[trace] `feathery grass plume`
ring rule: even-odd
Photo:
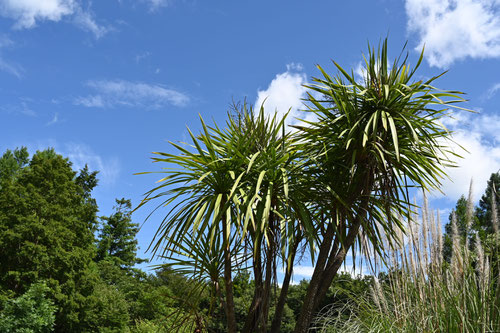
[[[398,251],[402,251],[403,250],[405,245],[404,242],[405,232],[406,230],[398,228],[395,230],[396,234],[396,238],[397,244],[396,248]],[[401,224],[401,225],[405,225],[403,218],[400,214],[398,214],[398,218]]]
[[[496,235],[498,236],[499,232],[499,224],[500,222],[498,218],[497,208],[496,201],[496,194],[495,190],[496,188],[494,183],[492,184],[491,199],[491,206],[492,216],[491,214],[493,228]]]
[[[491,269],[490,262],[488,256],[485,256],[484,261],[484,269],[483,267],[484,273],[484,286],[485,291],[488,291],[487,287],[488,288],[489,288],[491,280],[493,277],[491,273],[493,272]],[[500,297],[500,292],[499,294],[497,289],[497,293],[498,293],[497,297]],[[497,282],[499,282],[498,280],[498,276],[497,278]]]
[[[400,251],[395,252],[397,265],[388,268],[388,280],[374,280],[371,290],[372,302],[367,302],[365,298],[359,296],[354,303],[343,309],[346,314],[336,314],[336,321],[322,328],[321,332],[340,332],[344,333],[365,332],[405,332],[409,333],[432,332],[500,332],[500,308],[495,302],[500,299],[500,288],[495,286],[499,278],[492,278],[496,271],[490,267],[490,262],[479,237],[475,236],[475,251],[465,252],[465,242],[460,241],[455,213],[452,214],[452,232],[453,250],[451,267],[442,260],[442,231],[439,210],[434,220],[434,212],[424,207],[423,220],[426,220],[431,231],[431,236],[426,238],[426,245],[423,244],[425,226],[418,227],[413,219],[408,221],[408,241]],[[432,251],[437,252],[439,259],[427,266],[424,274],[420,272],[424,258],[431,256]],[[463,259],[464,255],[469,255],[470,259]],[[426,249],[428,253],[417,253]]]
[[[421,232],[422,236],[422,249],[421,253],[423,254],[423,271],[425,271],[428,266],[428,254],[427,256],[428,250],[427,246],[428,244],[428,218],[429,214],[428,207],[428,202],[427,197],[425,191],[423,193],[423,200],[424,202],[422,208],[422,214],[421,218],[422,218]]]
[[[430,231],[432,240],[431,247],[430,256],[431,254],[431,263],[434,270],[436,267],[439,263],[440,252],[439,251],[439,244],[437,228],[434,212],[433,211],[431,215],[430,213]]]
[[[467,231],[470,230],[471,224],[472,226],[473,214],[473,207],[474,203],[473,198],[473,188],[474,182],[473,184],[473,179],[471,179],[468,196],[467,203],[466,211],[466,215]]]
[[[475,237],[476,255],[477,257],[476,268],[480,282],[480,287],[481,285],[484,289],[485,273],[486,275],[485,268],[485,256],[483,248],[478,234],[476,234]]]
[[[451,228],[452,232],[451,236],[452,242],[451,267],[454,278],[458,280],[460,272],[462,271],[462,252],[460,249],[460,236],[458,232],[456,215],[455,211],[452,211],[452,215]]]
[[[440,212],[438,208],[437,212],[436,227],[437,231],[438,249],[438,261],[440,267],[442,265],[443,257],[443,240],[442,227],[440,217]]]
[[[408,246],[407,244],[408,254],[410,264],[408,268],[410,275],[412,275],[415,279],[417,272],[415,263],[414,248],[414,242],[413,225],[410,220],[412,219],[408,220],[409,231]]]
[[[470,183],[468,196],[466,210],[466,218],[465,239],[465,246],[464,251],[466,255],[464,256],[464,260],[468,261],[469,257],[468,253],[469,249],[469,243],[470,243],[468,235],[472,225],[473,219],[473,211],[474,207],[473,194],[473,179],[471,179]]]
[[[374,278],[375,293],[378,298],[379,302],[381,305],[384,311],[387,312],[389,311],[388,304],[378,278]]]
[[[375,304],[381,313],[383,311],[379,297],[378,293],[375,290],[374,286],[370,286],[369,288],[372,299]]]

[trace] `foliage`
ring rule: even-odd
[[[3,256],[0,261],[0,332],[20,331],[33,332],[54,330],[58,332],[126,332],[138,322],[144,322],[169,332],[177,329],[173,313],[186,311],[183,305],[184,293],[190,284],[182,277],[160,272],[154,277],[131,267],[141,260],[136,257],[136,240],[137,226],[131,222],[131,206],[129,200],[117,200],[116,210],[111,216],[103,218],[104,224],[100,239],[95,240],[97,203],[91,196],[91,191],[97,184],[97,173],[89,170],[86,165],[79,173],[73,172],[70,162],[50,149],[37,153],[30,158],[25,147],[4,153],[0,160],[0,242]],[[102,257],[96,258],[96,244],[100,244]]]
[[[495,230],[496,226],[491,222],[494,218],[492,211],[492,200],[495,200],[495,205],[497,208],[497,212],[496,216],[499,216],[500,212],[498,208],[500,205],[500,173],[492,173],[487,183],[486,189],[479,202],[479,206],[474,208],[472,204],[468,204],[473,201],[470,192],[467,200],[464,195],[459,198],[453,211],[449,216],[449,220],[445,227],[443,254],[446,261],[450,262],[452,247],[452,221],[453,215],[455,216],[458,234],[462,243],[468,242],[472,249],[477,234],[483,245],[488,253],[498,252],[497,246],[494,235],[499,230]],[[496,254],[494,260],[496,260]]]
[[[432,190],[439,187],[444,167],[454,164],[449,158],[456,155],[447,145],[449,133],[439,122],[449,114],[445,108],[463,100],[458,92],[440,90],[431,85],[439,76],[423,81],[414,81],[415,73],[422,60],[423,53],[414,68],[410,68],[407,57],[397,59],[389,66],[386,40],[377,52],[370,48],[366,64],[364,81],[360,82],[335,63],[339,74],[333,78],[320,67],[322,78],[313,78],[314,84],[309,86],[308,109],[318,119],[296,127],[298,133],[284,131],[284,119],[264,116],[263,106],[257,114],[245,105],[229,116],[225,128],[206,126],[202,119],[202,133],[196,136],[189,131],[192,143],[188,145],[172,144],[177,153],[160,153],[152,160],[168,164],[159,185],[148,192],[140,206],[155,200],[168,209],[152,244],[154,250],[180,264],[179,270],[190,275],[203,288],[210,287],[213,298],[225,307],[228,332],[236,332],[235,297],[233,287],[233,276],[238,267],[244,267],[250,259],[245,256],[247,248],[253,256],[250,262],[255,280],[254,294],[242,332],[266,332],[271,304],[271,288],[278,264],[285,268],[286,275],[272,330],[278,330],[297,248],[308,249],[316,268],[307,292],[295,332],[306,332],[315,310],[319,307],[348,252],[359,240],[371,244],[380,255],[386,248],[381,239],[388,238],[392,247],[398,230],[403,228],[399,216],[408,216],[411,205],[406,192],[410,185]],[[225,298],[221,298],[220,280],[224,283]]]
[[[50,289],[43,283],[33,283],[25,293],[0,305],[0,331],[6,333],[35,333],[52,332],[55,320],[56,307],[52,301],[45,296]]]
[[[79,310],[85,307],[85,298],[91,295],[95,277],[90,268],[91,261],[95,254],[93,232],[95,228],[97,207],[90,197],[89,192],[96,181],[96,173],[78,174],[71,169],[71,163],[51,149],[34,153],[28,164],[26,154],[18,152],[17,167],[12,167],[12,156],[11,152],[6,152],[0,160],[2,165],[10,164],[10,170],[9,177],[2,177],[0,196],[0,246],[3,252],[0,261],[0,284],[4,290],[10,290],[17,295],[24,293],[29,285],[43,279],[49,288],[48,294],[55,302],[58,308],[56,315],[56,330],[77,332],[85,326],[85,314]],[[22,149],[17,152],[26,151]]]
[[[399,216],[409,216],[412,205],[406,192],[413,186],[428,189],[438,189],[445,167],[454,165],[451,158],[457,155],[449,148],[450,141],[449,133],[439,121],[450,113],[445,108],[463,100],[458,92],[439,90],[432,83],[442,75],[424,81],[415,79],[415,74],[423,58],[423,50],[416,65],[412,69],[408,61],[408,55],[397,58],[391,65],[388,58],[387,39],[377,51],[371,47],[365,61],[364,76],[361,81],[334,62],[339,74],[331,77],[320,65],[321,77],[313,79],[313,84],[309,85],[308,107],[318,119],[299,128],[303,154],[309,157],[309,163],[305,169],[305,179],[312,180],[308,196],[320,215],[316,226],[322,237],[318,244],[319,251],[315,269],[296,329],[297,333],[306,332],[314,311],[319,305],[347,253],[351,248],[355,257],[354,245],[360,250],[362,244],[369,244],[380,255],[394,245],[396,233],[403,228]]]
[[[115,211],[111,216],[101,218],[102,222],[102,226],[97,244],[97,261],[107,259],[115,261],[118,266],[125,269],[130,269],[136,264],[146,261],[136,257],[137,249],[137,240],[134,238],[139,230],[138,224],[132,223],[131,214],[132,207],[131,200],[121,199],[116,199],[117,206],[114,207]]]
[[[103,283],[99,283],[94,286],[93,294],[88,299],[89,301],[86,312],[87,313],[88,329],[94,332],[113,333],[124,332],[128,327],[129,322],[128,303],[123,294],[117,287]]]
[[[479,202],[479,206],[476,210],[476,214],[480,222],[481,228],[481,237],[485,234],[491,234],[497,231],[494,226],[491,222],[494,218],[492,208],[492,200],[495,200],[496,206],[497,207],[496,216],[500,216],[500,171],[491,174],[490,178],[487,183],[487,186],[485,192],[481,198]]]
[[[8,150],[5,152],[0,160],[0,179],[5,180],[3,181],[13,178],[19,170],[25,166],[29,161],[29,154],[26,147],[21,147],[23,148],[13,150],[15,151]]]
[[[461,242],[455,215],[452,221],[452,247],[451,264],[446,264],[441,255],[442,246],[441,227],[439,220],[434,218],[434,214],[424,205],[421,225],[417,227],[418,215],[408,222],[411,230],[407,243],[406,240],[389,255],[390,261],[389,273],[386,284],[382,284],[375,279],[372,290],[373,303],[366,302],[366,298],[349,303],[343,310],[343,317],[330,314],[324,318],[322,331],[327,332],[495,332],[500,329],[500,288],[498,276],[491,264],[491,257],[484,252],[482,243],[477,235],[472,252],[465,242]],[[472,222],[466,221],[466,228]]]
[[[217,126],[207,127],[202,120],[203,132],[198,136],[191,135],[193,152],[177,144],[172,144],[181,153],[177,155],[161,153],[154,161],[175,164],[180,168],[167,169],[160,185],[149,192],[141,205],[158,198],[165,198],[161,205],[173,206],[163,221],[153,243],[155,251],[162,249],[160,254],[168,256],[173,262],[168,265],[178,264],[178,271],[187,274],[198,283],[200,290],[209,285],[214,299],[221,300],[221,279],[225,290],[223,302],[226,310],[226,318],[234,331],[236,327],[232,272],[243,265],[253,256],[255,287],[250,313],[257,319],[248,321],[246,330],[253,331],[257,326],[265,330],[269,308],[269,298],[273,273],[274,258],[289,262],[293,261],[294,251],[292,246],[297,237],[292,214],[294,205],[303,208],[303,204],[293,194],[298,194],[290,184],[294,174],[293,152],[288,147],[289,134],[282,135],[284,120],[266,119],[263,110],[254,115],[253,110],[245,105],[234,115],[230,115],[226,129],[221,130]]]

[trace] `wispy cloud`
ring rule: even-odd
[[[22,77],[24,73],[24,68],[21,66],[17,64],[9,62],[4,59],[3,58],[1,54],[0,55],[0,70],[6,72],[15,76],[18,78]]]
[[[488,90],[486,94],[486,98],[489,99],[493,97],[500,89],[500,83],[496,83],[489,89]]]
[[[79,27],[83,30],[90,32],[94,35],[96,39],[100,39],[109,32],[115,30],[110,26],[99,25],[96,21],[93,14],[90,10],[84,11],[79,7],[75,12],[73,18],[73,22]]]
[[[45,124],[48,126],[50,126],[56,124],[59,120],[58,114],[57,111],[54,115],[54,117],[50,121]]]
[[[141,0],[141,1],[146,3],[149,7],[150,11],[156,11],[161,8],[164,7],[166,7],[171,4],[171,0]]]
[[[136,55],[135,59],[136,63],[138,63],[151,56],[151,53],[147,51],[141,53]]]
[[[0,70],[6,72],[15,76],[18,78],[22,77],[25,71],[23,67],[13,62],[6,60],[3,56],[3,50],[7,48],[13,47],[15,43],[11,39],[4,35],[0,35]]]
[[[78,97],[74,100],[74,104],[79,105],[85,106],[86,107],[103,108],[107,106],[107,105],[101,95],[90,95],[92,96],[82,97]]]
[[[117,157],[111,156],[104,157],[95,151],[87,144],[79,142],[69,142],[63,143],[53,139],[47,139],[34,142],[24,142],[13,145],[16,146],[26,146],[31,153],[44,150],[48,148],[53,148],[56,152],[64,157],[69,159],[72,164],[72,169],[75,171],[81,170],[86,164],[91,171],[98,171],[99,185],[112,186],[120,179],[121,167],[120,161]]]
[[[141,107],[157,109],[170,104],[177,106],[184,106],[190,101],[187,95],[175,90],[166,88],[160,85],[154,84],[150,84],[139,82],[133,82],[122,80],[97,80],[97,81],[88,81],[86,85],[97,92],[92,95],[84,97],[79,97],[75,99],[74,104],[81,105],[88,107],[98,107],[102,108],[118,106]]]
[[[39,22],[48,21],[58,22],[66,17],[71,19],[77,26],[86,31],[92,32],[97,39],[105,35],[111,28],[100,25],[96,22],[90,9],[84,10],[78,0],[0,0],[0,15],[15,20],[14,29],[29,29],[35,27]]]
[[[120,164],[118,158],[104,158],[97,154],[87,145],[80,143],[69,142],[59,147],[55,147],[56,150],[66,157],[68,157],[73,164],[75,170],[82,169],[87,164],[91,170],[99,171],[98,179],[105,185],[112,185],[118,180],[120,172]]]
[[[406,0],[406,11],[408,18],[408,27],[409,31],[417,34],[419,38],[419,50],[425,45],[427,60],[431,66],[448,67],[455,61],[464,59],[468,57],[475,58],[489,58],[500,57],[500,1],[496,0]]]
[[[29,105],[31,101],[29,98],[21,98],[19,102],[17,103],[13,103],[0,105],[0,110],[10,114],[21,114],[27,116],[34,117],[37,115],[35,111]]]

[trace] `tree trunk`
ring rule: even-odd
[[[259,248],[255,254],[253,259],[254,281],[255,285],[254,294],[252,301],[245,323],[242,333],[254,333],[257,326],[258,320],[258,312],[261,306],[263,294],[263,277],[262,266],[261,249]]]
[[[317,292],[320,286],[320,283],[323,278],[324,271],[329,255],[334,235],[334,231],[332,226],[330,223],[328,226],[322,242],[313,274],[308,287],[307,292],[298,320],[297,320],[294,332],[297,333],[302,333],[308,330],[312,317]]]
[[[267,251],[266,258],[266,262],[265,279],[262,300],[262,304],[261,308],[258,312],[258,316],[257,328],[256,333],[267,333],[267,323],[269,311],[269,304],[271,288],[272,276],[273,255],[274,253],[272,244],[275,243],[270,239],[271,247]]]
[[[291,265],[287,265],[287,269],[284,278],[278,301],[276,305],[275,314],[272,322],[271,329],[271,333],[279,332],[280,330],[283,313],[285,303],[286,303],[287,296],[290,282],[293,271],[292,269],[297,247],[301,240],[298,237],[293,247],[293,252],[291,256]]]
[[[335,277],[340,267],[344,261],[348,251],[353,244],[356,238],[360,225],[360,221],[355,225],[350,227],[348,234],[345,241],[345,246],[341,246],[340,250],[335,246],[330,256],[329,260],[325,269],[325,273],[319,287],[316,299],[314,304],[313,311],[317,310],[322,300],[325,296]]]
[[[300,315],[295,328],[294,333],[306,333],[312,321],[314,312],[319,305],[321,301],[325,296],[335,276],[351,246],[353,245],[360,228],[362,220],[366,217],[368,198],[362,201],[360,212],[356,217],[349,229],[348,233],[338,253],[336,250],[338,245],[337,235],[333,248],[330,252],[331,243],[333,236],[333,228],[329,233],[330,224],[328,228],[323,243],[327,243],[328,253],[321,253],[325,248],[321,245],[318,261],[316,265]],[[325,266],[326,257],[328,260]],[[368,185],[366,188],[370,188]]]
[[[231,267],[231,259],[230,246],[229,241],[230,237],[228,237],[230,231],[227,224],[226,216],[223,211],[222,220],[224,237],[225,241],[224,248],[224,278],[226,293],[226,299],[225,308],[227,323],[227,333],[236,333],[236,324],[235,311],[233,291],[233,285]],[[221,210],[225,204],[223,201],[221,204]]]

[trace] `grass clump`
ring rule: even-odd
[[[495,232],[489,238],[489,244],[493,240],[494,246],[485,246],[477,234],[467,237],[461,237],[457,229],[456,216],[452,212],[452,255],[449,261],[443,260],[443,236],[438,212],[430,211],[425,197],[420,216],[416,214],[407,222],[407,235],[402,234],[384,259],[387,269],[386,273],[378,274],[379,278],[374,280],[370,295],[347,302],[340,313],[336,307],[335,313],[326,309],[317,321],[317,329],[321,332],[487,332],[500,332],[500,289],[498,247],[500,236],[498,229],[499,220],[496,214],[491,214]],[[469,193],[467,219],[468,229],[472,220],[473,204]],[[496,212],[496,203],[494,199],[492,212]]]

